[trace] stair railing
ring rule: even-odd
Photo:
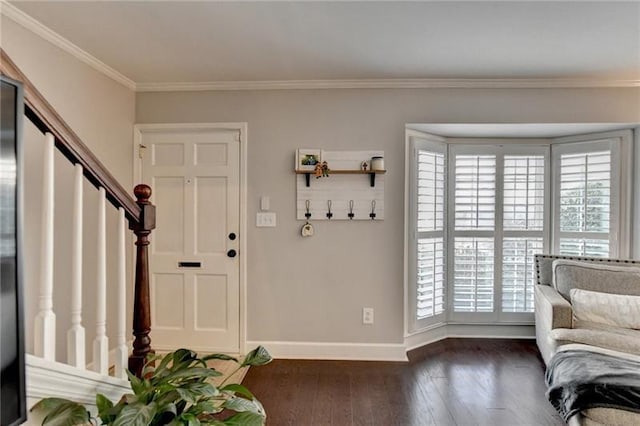
[[[109,346],[106,334],[106,308],[107,290],[106,267],[106,230],[105,207],[107,200],[119,211],[117,239],[118,258],[116,275],[118,320],[116,341],[115,377],[126,378],[126,367],[140,378],[147,354],[152,353],[149,334],[151,328],[148,255],[149,235],[155,227],[155,206],[150,203],[151,188],[143,184],[134,187],[135,201],[55,110],[9,57],[0,47],[0,73],[22,83],[24,94],[24,114],[45,136],[45,157],[43,171],[42,240],[41,250],[39,311],[35,321],[34,346],[35,355],[55,362],[56,320],[53,308],[54,148],[58,149],[75,167],[73,210],[71,292],[71,326],[67,334],[68,364],[85,370],[85,332],[82,322],[82,213],[83,206],[82,179],[86,179],[99,190],[97,243],[98,249],[96,299],[96,336],[93,342],[93,370],[107,376],[109,368]],[[133,351],[130,356],[126,340],[126,221],[136,237],[136,254],[133,313]]]

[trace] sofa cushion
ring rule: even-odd
[[[561,345],[572,343],[578,343],[634,354],[640,354],[640,331],[629,329],[621,329],[617,332],[610,328],[606,330],[600,329],[572,328],[573,329],[563,328],[558,328],[550,332],[551,337]]]
[[[575,288],[570,290],[571,303],[574,317],[578,321],[583,321],[604,324],[623,328],[640,329],[640,296],[636,296],[622,295],[589,291]]]
[[[640,296],[640,268],[624,266],[611,266],[602,264],[565,260],[555,260],[553,263],[553,286],[566,300],[571,301],[570,294],[571,289],[575,288],[592,291],[627,295]]]

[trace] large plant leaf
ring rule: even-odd
[[[229,399],[224,402],[223,407],[226,409],[232,410],[236,412],[251,412],[260,414],[264,415],[263,408],[261,404],[255,404],[254,400],[250,400],[243,398],[238,397],[234,397]]]
[[[185,349],[179,349],[173,353],[173,362],[170,370],[175,371],[188,367],[193,361],[197,359],[197,354],[191,350]]]
[[[188,389],[197,395],[207,398],[218,396],[221,392],[215,386],[210,383],[205,382],[203,383],[193,383],[188,385]]]
[[[194,415],[190,413],[185,413],[180,417],[184,424],[185,422],[187,426],[200,426],[201,424],[200,420]]]
[[[221,391],[233,393],[237,393],[249,399],[255,399],[254,395],[244,386],[240,384],[229,384],[219,389]]]
[[[224,425],[231,426],[263,426],[266,418],[266,416],[250,412],[242,412],[234,415],[228,418],[223,421]]]
[[[177,393],[179,394],[182,399],[188,403],[193,404],[195,404],[197,400],[198,396],[197,394],[188,389],[178,388],[176,388]]]
[[[206,362],[207,361],[217,359],[215,360],[233,361],[237,363],[239,362],[237,358],[224,354],[208,354],[210,355],[203,356],[201,359]]]
[[[139,396],[144,392],[145,388],[143,384],[143,381],[128,370],[126,370],[127,375],[131,385],[133,391],[136,396]]]
[[[153,402],[147,405],[140,403],[125,406],[115,420],[112,426],[148,426],[151,422],[157,411],[156,404]]]
[[[199,367],[189,368],[176,371],[170,374],[163,379],[166,381],[174,381],[179,379],[196,378],[203,381],[207,378],[212,377],[220,376],[223,374],[213,369]]]
[[[66,399],[60,398],[44,398],[34,405],[30,410],[32,412],[45,414],[58,407],[63,404],[73,402]]]
[[[171,424],[176,419],[177,415],[177,406],[172,402],[170,402],[158,407],[157,412],[154,420],[156,420],[154,423],[161,425]]]
[[[244,366],[259,366],[267,364],[272,361],[272,357],[268,352],[263,346],[258,346],[257,348],[247,354],[241,365]]]
[[[220,412],[223,410],[223,406],[224,400],[216,399],[205,399],[198,401],[198,403],[190,407],[187,411],[195,415],[200,416],[204,414],[215,414]]]
[[[173,357],[172,353],[170,353],[165,355],[160,363],[156,368],[154,372],[154,376],[159,378],[162,377],[168,373],[168,368],[167,368],[169,363],[173,358]]]
[[[96,396],[96,404],[98,411],[98,417],[101,419],[102,423],[107,424],[111,422],[115,419],[117,413],[113,412],[114,405],[107,397],[102,394],[98,393]]]
[[[44,419],[41,426],[64,426],[87,425],[90,420],[90,415],[84,406],[74,402],[68,401],[59,405],[50,411]]]

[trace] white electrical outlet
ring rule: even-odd
[[[362,311],[362,323],[365,324],[373,324],[374,322],[374,309],[365,307]]]
[[[258,212],[256,218],[256,227],[276,227],[276,212]]]

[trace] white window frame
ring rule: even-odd
[[[406,130],[406,180],[407,184],[405,190],[406,225],[405,240],[405,257],[407,261],[405,267],[406,296],[405,301],[408,314],[405,326],[405,336],[414,333],[446,323],[447,299],[447,262],[446,258],[447,230],[447,210],[446,206],[447,188],[447,174],[446,169],[448,165],[446,139],[420,132]],[[422,234],[436,234],[441,231],[419,233],[417,227],[417,196],[418,170],[417,163],[419,149],[443,154],[445,158],[445,180],[444,195],[445,199],[444,214],[444,228],[442,232],[445,258],[444,278],[445,284],[445,301],[443,313],[422,319],[417,319],[417,244]]]
[[[517,324],[531,324],[534,319],[533,313],[522,313],[502,312],[502,254],[504,237],[526,236],[543,237],[543,252],[548,252],[550,245],[550,150],[549,145],[539,144],[532,145],[516,144],[479,144],[473,145],[449,144],[447,183],[447,211],[448,223],[447,244],[447,302],[448,322],[471,324],[475,323],[488,324],[500,323]],[[504,231],[503,215],[504,159],[504,155],[544,155],[545,173],[544,178],[545,182],[544,217],[543,231]],[[457,155],[496,155],[495,219],[493,231],[455,230],[455,159]],[[454,248],[455,237],[489,237],[494,239],[494,312],[455,312],[453,308],[453,279],[455,247]]]
[[[628,258],[631,250],[631,236],[633,160],[632,132],[627,130],[595,134],[566,137],[552,140],[553,206],[552,251],[559,254],[561,237],[588,238],[602,238],[601,233],[575,232],[560,232],[560,174],[561,158],[563,154],[596,152],[604,150],[610,150],[611,156],[610,207],[609,258]]]

